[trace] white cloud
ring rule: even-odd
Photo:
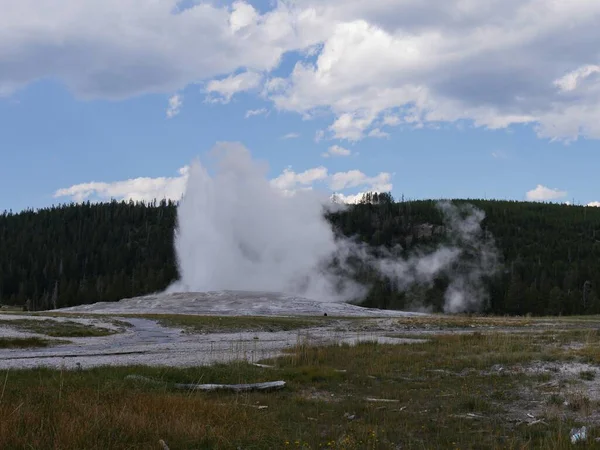
[[[382,172],[374,177],[369,177],[359,170],[349,170],[351,171],[334,173],[330,178],[329,186],[332,190],[337,191],[360,186],[368,186],[368,191],[385,192],[392,190],[391,177],[391,173]]]
[[[206,84],[206,91],[209,93],[215,93],[219,95],[215,98],[209,98],[209,101],[225,103],[228,103],[235,94],[241,92],[251,90],[257,88],[260,84],[262,80],[262,75],[258,73],[245,71],[239,74],[230,76],[220,80],[212,80]]]
[[[354,204],[359,204],[366,192],[360,192],[356,194],[343,195],[345,194],[336,193],[332,196],[332,200],[337,203]],[[374,191],[369,191],[372,192]]]
[[[100,201],[113,199],[120,200],[149,201],[167,199],[177,201],[181,199],[187,183],[189,167],[185,166],[179,170],[179,177],[161,177],[155,178],[143,177],[113,182],[92,182],[79,184],[57,190],[54,194],[54,198],[68,198],[73,201],[78,202],[89,200]],[[312,189],[315,184],[320,183],[326,185],[335,191],[343,190],[355,187],[364,187],[366,192],[387,192],[392,190],[391,175],[387,173],[381,173],[374,177],[369,177],[357,170],[330,174],[325,166],[319,166],[300,172],[296,172],[288,167],[278,176],[270,180],[272,186],[287,194],[292,194],[298,191]],[[364,192],[346,195],[336,192],[336,196],[345,203],[356,203],[361,199]]]
[[[339,116],[329,128],[337,139],[346,139],[352,141],[356,141],[361,139],[365,130],[370,126],[375,118],[373,113],[363,111],[359,111],[352,113],[345,113]]]
[[[542,185],[538,184],[536,188],[527,192],[526,195],[526,199],[530,201],[545,201],[556,200],[564,198],[567,196],[567,192],[556,189],[546,187]]]
[[[355,141],[367,135],[384,136],[382,127],[404,125],[410,126],[470,120],[477,126],[499,129],[515,124],[534,123],[540,136],[566,140],[582,136],[600,139],[600,123],[595,119],[599,112],[600,89],[592,88],[598,55],[592,43],[600,40],[597,18],[600,11],[600,3],[587,0],[569,1],[517,0],[476,2],[459,0],[423,2],[382,0],[369,2],[354,0],[297,0],[298,5],[314,8],[318,16],[334,23],[314,63],[299,62],[280,91],[270,96],[279,108],[303,113],[324,108],[333,112],[336,117],[330,129],[337,138]],[[581,80],[587,79],[586,95],[565,95],[561,88],[565,83],[555,81],[572,71],[570,88],[583,89]]]
[[[299,173],[294,172],[291,168],[286,168],[281,175],[271,181],[272,186],[285,191],[290,191],[311,186],[316,182],[326,180],[328,177],[328,171],[325,167],[321,166],[315,168],[309,169],[303,172]]]
[[[586,65],[576,69],[562,77],[554,81],[554,83],[561,91],[566,92],[570,92],[576,90],[579,84],[592,75],[600,73],[600,65]]]
[[[255,10],[253,6],[243,1],[236,1],[233,5],[231,15],[229,21],[231,29],[234,33],[240,30],[256,24],[259,18],[257,11]]]
[[[598,201],[594,201],[589,203],[585,206],[592,207],[600,207],[600,202]]]
[[[266,108],[259,108],[261,109],[248,110],[245,115],[245,118],[249,118],[255,116],[262,115],[266,115],[268,111]]]
[[[375,128],[371,130],[368,135],[369,137],[380,138],[387,138],[391,135],[387,132],[385,132],[378,128]]]
[[[166,112],[167,118],[172,118],[179,114],[183,103],[183,95],[176,94],[169,98],[168,104],[168,108]]]
[[[64,0],[0,0],[0,95],[7,95],[36,80],[48,78],[62,82],[79,97],[119,99],[146,93],[170,93],[207,79],[207,90],[225,103],[237,92],[257,89],[279,109],[298,112],[304,117],[331,114],[330,134],[353,142],[366,136],[383,137],[390,127],[419,127],[466,120],[481,128],[501,129],[516,124],[534,124],[539,137],[563,140],[600,137],[600,63],[598,54],[600,2],[593,0],[432,0],[426,3],[413,0],[301,0],[274,2],[270,10],[261,13],[248,2],[188,2],[184,8],[178,0]],[[299,59],[290,73],[278,66],[286,53]]]
[[[343,202],[348,203],[360,200],[364,192],[356,194],[343,194],[338,191],[359,187],[366,192],[387,192],[391,191],[393,187],[391,183],[391,174],[383,172],[373,177],[369,177],[359,170],[353,170],[346,172],[338,172],[330,174],[324,166],[314,167],[303,172],[297,173],[290,168],[286,168],[281,175],[271,181],[272,185],[277,188],[290,193],[303,189],[312,188],[315,183],[325,183]]]
[[[74,185],[70,187],[57,190],[54,194],[54,198],[69,197],[76,202],[81,202],[90,199],[107,200],[112,199],[121,200],[148,201],[167,199],[178,201],[183,195],[187,181],[188,175],[188,166],[179,169],[179,176],[175,177],[163,177],[155,178],[143,177],[110,183],[104,182],[91,182]]]
[[[187,2],[187,7],[180,7],[180,0],[108,0],[99,2],[95,0],[67,0],[59,2],[52,0],[0,0],[0,28],[3,32],[0,47],[0,92],[6,95],[27,84],[43,78],[52,78],[62,82],[79,97],[120,99],[144,93],[163,93],[177,91],[190,84],[231,73],[243,68],[251,72],[264,72],[276,68],[285,52],[304,48],[318,42],[321,35],[317,30],[320,20],[282,5],[261,15],[247,2],[237,1],[231,6],[208,2]]]
[[[344,157],[349,156],[353,153],[351,151],[345,148],[338,145],[331,145],[326,152],[322,153],[321,157],[322,156],[326,158],[332,156],[332,157],[339,156]]]
[[[300,137],[300,134],[295,132],[291,132],[287,134],[283,136],[282,135],[282,139],[286,139],[284,140],[291,139],[295,139]]]

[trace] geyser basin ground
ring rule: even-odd
[[[72,368],[131,364],[184,367],[243,359],[253,362],[280,354],[282,350],[304,342],[308,344],[353,343],[365,340],[398,343],[420,341],[390,337],[386,335],[397,330],[388,319],[375,319],[379,317],[413,317],[419,314],[370,309],[342,303],[327,303],[263,292],[220,291],[222,292],[160,294],[123,300],[115,303],[99,303],[57,310],[64,317],[48,317],[32,316],[8,315],[0,316],[0,335],[6,338],[42,338],[45,347],[40,348],[26,341],[7,341],[5,346],[28,345],[34,348],[0,348],[0,368],[22,368],[42,366]],[[230,321],[222,325],[216,316],[227,317],[246,317],[241,321]],[[44,328],[60,331],[49,334],[44,332]],[[373,318],[367,323],[355,318]]]
[[[403,317],[421,315],[417,313],[366,308],[341,302],[321,302],[300,297],[269,292],[247,291],[217,291],[209,292],[157,294],[122,300],[118,302],[105,302],[62,309],[61,311],[101,314],[183,314],[237,316],[323,316],[323,315],[343,317]]]
[[[31,320],[31,316],[3,315],[0,319],[0,343],[4,340],[13,343],[21,338],[29,348],[0,348],[0,369],[17,368],[49,367],[70,369],[103,366],[117,366],[140,365],[176,367],[189,367],[243,360],[254,362],[279,355],[283,350],[291,348],[302,342],[308,345],[323,345],[337,343],[353,344],[363,341],[376,341],[382,343],[405,343],[422,342],[421,338],[409,339],[387,336],[396,329],[391,323],[384,324],[380,319],[368,319],[369,323],[348,319],[334,319],[316,322],[285,320],[279,328],[278,318],[262,327],[260,318],[247,318],[245,323],[229,324],[219,332],[219,317],[212,317],[208,323],[203,316],[195,316],[199,323],[197,327],[190,316],[165,316],[129,317],[115,316],[123,326],[116,332],[105,336],[67,337],[50,337],[44,333],[42,325],[35,333],[20,332],[13,322]],[[66,318],[34,318],[43,323],[50,324],[56,321],[65,321],[106,329],[111,326],[112,318],[104,316],[95,320],[80,317]],[[42,339],[45,346],[40,347],[37,341],[27,344],[32,337]],[[203,328],[217,330],[203,333]],[[284,328],[277,331],[266,330]],[[259,324],[255,327],[254,320]]]
[[[342,448],[346,449],[443,448],[503,448],[570,449],[569,430],[587,425],[588,438],[576,447],[596,448],[600,431],[600,334],[597,330],[598,317],[544,319],[429,315],[385,318],[275,317],[169,315],[163,316],[84,315],[72,313],[54,316],[0,314],[0,330],[12,339],[38,338],[72,341],[47,348],[0,350],[3,372],[0,448],[116,449],[156,448],[160,438],[172,449],[222,448]],[[253,383],[285,380],[285,390],[267,393],[217,393],[183,392],[173,387],[173,383]],[[325,345],[359,339],[386,340],[389,344]],[[236,359],[259,360],[260,366],[238,362],[208,366],[202,364]],[[41,361],[58,369],[15,370],[36,365]],[[258,348],[266,358],[272,350],[279,357],[263,360]],[[87,370],[98,363],[112,366]],[[84,333],[105,335],[76,338]],[[63,365],[84,370],[61,370]],[[150,378],[154,382],[140,382],[140,377]]]

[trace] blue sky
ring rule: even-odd
[[[430,10],[409,2],[342,0],[281,2],[185,3],[184,12],[173,14],[174,1],[66,1],[57,6],[49,0],[21,2],[14,12],[10,0],[0,0],[0,25],[8,37],[0,46],[0,121],[1,125],[0,210],[36,208],[69,201],[180,196],[185,184],[183,168],[199,155],[202,160],[217,141],[240,141],[256,159],[268,161],[273,186],[287,190],[309,187],[339,192],[352,201],[353,195],[370,190],[391,190],[393,195],[411,198],[489,198],[587,203],[600,201],[597,167],[600,161],[600,55],[594,42],[600,42],[599,2],[489,1],[458,8],[459,14],[443,14],[455,1],[433,2]],[[501,30],[512,28],[511,40]]]

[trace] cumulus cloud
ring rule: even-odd
[[[70,197],[70,199],[76,202],[80,202],[91,199],[94,200],[128,200],[149,202],[155,200],[160,200],[164,199],[178,201],[184,193],[188,177],[188,165],[179,169],[179,176],[175,177],[160,177],[156,178],[142,177],[121,181],[111,182],[92,182],[79,184],[57,190],[54,194],[54,198]]]
[[[274,2],[268,10],[260,12],[248,2],[187,2],[185,7],[177,0],[68,0],[61,2],[50,0],[0,0],[2,39],[0,45],[0,95],[7,95],[32,82],[46,77],[60,81],[79,97],[119,99],[146,93],[172,93],[192,83],[204,83],[212,99],[226,103],[238,92],[256,89],[279,110],[294,111],[305,117],[331,115],[327,136],[354,141],[367,137],[385,137],[392,127],[421,127],[466,120],[481,128],[500,129],[516,124],[532,124],[540,137],[563,140],[600,137],[600,64],[596,43],[600,41],[600,2],[589,0],[490,0],[486,1],[434,0],[429,2],[385,0],[301,0]],[[279,66],[285,54],[297,61],[292,70]]]
[[[167,118],[171,118],[174,117],[179,114],[183,103],[183,98],[181,95],[177,94],[169,98],[168,104],[168,108],[166,112],[166,114]]]
[[[271,181],[271,184],[276,188],[287,191],[294,190],[298,188],[307,187],[318,181],[322,181],[328,179],[328,171],[325,167],[322,166],[310,169],[300,173],[295,172],[290,168],[286,168],[281,175]]]
[[[338,145],[331,145],[326,152],[322,153],[322,157],[328,158],[329,157],[333,157],[337,156],[342,157],[350,156],[352,153],[351,151],[345,148]]]
[[[598,201],[594,201],[589,203],[585,206],[592,207],[600,207],[600,202]]]
[[[570,92],[576,90],[579,85],[589,77],[592,75],[600,73],[600,65],[587,65],[580,67],[575,70],[556,80],[554,83],[561,91],[566,92]]]
[[[383,172],[371,178],[359,170],[353,170],[345,172],[338,172],[330,174],[325,166],[320,166],[298,173],[290,168],[286,168],[281,175],[271,181],[273,186],[286,191],[292,191],[308,187],[312,187],[316,182],[323,182],[333,191],[339,191],[359,187],[365,188],[365,192],[387,192],[391,191],[393,187],[391,182],[392,174]],[[348,198],[352,203],[353,196],[358,196],[362,197],[363,192],[350,196],[339,194],[341,198]]]
[[[232,7],[232,12],[229,21],[230,26],[233,32],[236,32],[240,30],[256,24],[259,18],[259,15],[253,6],[243,1],[236,1]]]
[[[359,204],[363,197],[367,192],[360,192],[356,194],[352,194],[344,195],[346,194],[337,193],[332,196],[332,200],[337,203],[354,204]]]
[[[374,177],[369,177],[359,170],[350,170],[352,171],[334,173],[331,177],[329,184],[332,190],[336,191],[361,186],[369,186],[369,191],[378,192],[387,192],[392,190],[391,177],[391,173],[382,172]]]
[[[467,2],[457,0],[428,2],[426,7],[422,2],[382,0],[370,2],[333,0],[324,2],[301,0],[296,4],[316,9],[317,15],[335,24],[326,38],[315,62],[299,62],[285,82],[282,89],[270,96],[279,108],[303,113],[317,109],[329,109],[336,117],[329,130],[339,139],[358,140],[367,135],[384,137],[387,132],[383,127],[404,125],[412,127],[441,122],[471,121],[477,126],[498,129],[515,124],[535,124],[539,136],[568,140],[582,136],[600,139],[600,125],[597,120],[600,95],[596,74],[597,54],[592,43],[600,39],[597,21],[600,4],[586,0],[545,2],[539,0]],[[385,121],[385,117],[391,114],[396,119],[394,124]],[[568,86],[570,95],[565,95],[563,86]]]
[[[187,7],[180,7],[180,0],[109,0],[101,2],[86,0],[56,2],[52,0],[0,0],[0,27],[3,31],[0,47],[0,92],[8,94],[27,84],[43,78],[58,79],[79,97],[119,99],[145,93],[176,91],[189,84],[245,69],[251,72],[269,71],[277,67],[284,52],[314,44],[320,33],[311,36],[311,29],[319,22],[304,15],[295,15],[289,8],[282,6],[260,15],[249,3],[238,1],[231,6],[207,2],[189,2]],[[294,22],[301,30],[294,30]]]
[[[567,196],[567,192],[559,190],[560,189],[551,188],[538,184],[536,188],[531,190],[526,193],[526,199],[530,201],[545,201],[556,200],[564,198]]]
[[[54,198],[68,198],[73,201],[78,202],[89,200],[98,201],[114,199],[119,200],[149,201],[167,199],[176,201],[180,200],[187,186],[189,167],[185,166],[179,170],[179,176],[173,177],[159,177],[155,178],[143,177],[113,182],[93,182],[77,184],[66,188],[58,189],[54,194]],[[322,165],[299,172],[295,172],[291,167],[285,168],[280,175],[270,180],[272,187],[286,194],[293,194],[299,191],[312,189],[316,185],[336,191],[341,191],[352,188],[362,188],[366,192],[388,192],[392,190],[391,175],[387,173],[381,173],[372,178],[357,170],[330,174],[327,168]],[[337,193],[338,199],[346,203],[356,203],[361,199],[364,192],[356,194],[347,194]]]
[[[255,116],[262,115],[266,115],[268,111],[266,108],[261,108],[259,109],[252,109],[247,111],[245,115],[245,118],[249,118]]]
[[[295,139],[300,137],[300,134],[295,132],[291,132],[289,133],[288,133],[283,136],[282,135],[282,139],[288,140],[289,139]]]
[[[387,132],[383,131],[382,130],[378,128],[373,128],[368,134],[369,137],[380,138],[387,138],[391,135]]]
[[[257,88],[261,84],[262,77],[259,73],[247,71],[239,74],[230,76],[220,80],[212,80],[206,84],[206,92],[211,93],[216,93],[217,97],[209,97],[209,101],[216,102],[227,103],[230,101],[234,94],[245,91]]]
[[[371,112],[359,111],[361,112],[349,113],[342,113],[328,129],[333,132],[334,137],[340,139],[346,139],[350,141],[356,141],[362,138],[364,132],[373,122],[375,115]]]

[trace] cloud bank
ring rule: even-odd
[[[386,137],[394,127],[412,128],[467,121],[475,126],[497,129],[530,123],[540,137],[568,141],[582,137],[600,139],[600,58],[598,54],[600,2],[593,0],[490,0],[486,1],[436,0],[426,3],[414,0],[284,0],[264,11],[243,0],[224,5],[217,2],[181,2],[177,0],[62,0],[0,0],[0,95],[8,95],[37,80],[49,78],[61,81],[79,98],[120,99],[148,93],[172,93],[199,82],[211,100],[227,103],[239,92],[254,91],[277,109],[296,112],[305,117],[328,115],[332,118],[322,137],[354,141],[369,137]],[[291,69],[280,66],[283,56],[296,60]]]
[[[156,178],[142,177],[109,183],[107,182],[93,182],[83,183],[64,188],[58,189],[54,194],[54,198],[62,198],[67,197],[76,202],[80,202],[91,199],[96,200],[128,200],[148,202],[155,200],[179,200],[185,190],[187,183],[189,168],[190,167],[186,166],[179,169],[179,176],[175,177],[160,177]]]
[[[189,173],[189,165],[179,169],[179,175],[175,177],[160,177],[156,178],[142,177],[112,182],[87,182],[59,189],[54,194],[54,198],[65,198],[77,202],[88,200],[129,200],[150,202],[164,199],[178,201],[182,198],[187,186]],[[361,199],[364,192],[388,192],[392,190],[392,174],[383,172],[371,177],[358,170],[330,173],[326,167],[319,166],[300,172],[296,172],[291,168],[287,168],[278,176],[270,180],[270,185],[285,193],[290,194],[303,190],[312,190],[315,186],[330,193],[338,192],[338,200],[347,203],[356,203]],[[340,192],[355,188],[362,189],[358,194],[344,194]]]

